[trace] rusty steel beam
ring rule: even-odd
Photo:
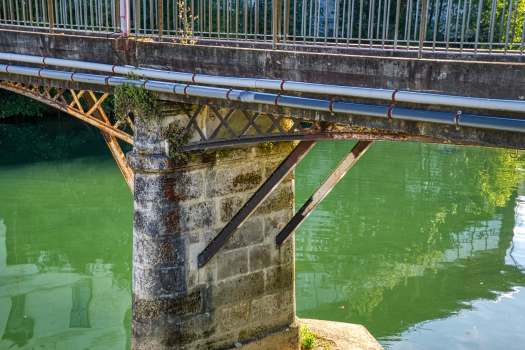
[[[338,165],[326,179],[323,183],[306,202],[302,207],[290,221],[276,237],[276,245],[279,250],[281,246],[313,211],[316,207],[328,194],[343,177],[346,173],[358,160],[365,152],[374,141],[359,141]]]
[[[114,136],[103,130],[100,130],[103,136],[127,183],[132,193],[134,193],[134,173],[127,163],[126,158],[119,144]],[[97,101],[96,96],[92,93],[84,94],[84,98],[88,106],[92,112],[92,116],[97,119],[104,122],[109,125],[109,120],[100,105],[103,98],[107,97],[107,94]]]
[[[198,257],[198,265],[201,269],[218,251],[252,214],[304,157],[313,147],[317,141],[303,141],[296,147],[263,184],[248,201],[203,251]]]
[[[5,82],[0,82],[0,88],[21,94],[58,109],[86,122],[102,130],[131,144],[133,144],[133,137],[123,131],[116,128],[106,123],[86,114],[82,109],[78,110],[74,109],[66,102],[62,103],[49,97],[49,91],[47,91],[43,94],[37,93],[34,91],[19,85],[12,84]],[[78,97],[73,93],[74,100],[80,107],[80,102],[78,102]]]

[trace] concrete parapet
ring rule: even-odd
[[[210,152],[185,159],[169,158],[163,132],[172,119],[167,115],[152,121],[136,121],[134,151],[128,155],[128,161],[135,173],[133,268],[133,298],[132,349],[229,349],[240,343],[246,346],[253,343],[253,349],[299,349],[298,327],[291,327],[295,319],[294,274],[294,242],[290,239],[279,251],[275,247],[275,235],[293,215],[294,203],[293,173],[286,179],[253,215],[203,268],[198,269],[196,258],[294,147],[289,143],[277,144],[270,150],[253,147],[229,150],[226,155]]]

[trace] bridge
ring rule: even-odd
[[[99,128],[135,197],[132,343],[134,349],[227,349],[239,343],[248,348],[297,349],[299,345],[295,314],[293,233],[374,141],[418,142],[508,148],[514,153],[524,149],[525,105],[523,48],[525,35],[524,9],[520,1],[424,0],[250,0],[194,0],[178,2],[170,0],[4,0],[0,1],[0,88],[24,95],[54,107]],[[294,216],[293,169],[319,139],[358,140],[357,144]],[[124,112],[118,114],[104,109],[102,103],[112,93]],[[133,144],[133,152],[124,155],[116,139]],[[124,123],[133,127],[133,136],[123,131]]]

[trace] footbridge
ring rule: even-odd
[[[374,141],[417,142],[507,148],[513,153],[525,149],[525,65],[523,55],[525,28],[523,3],[512,0],[416,0],[181,0],[0,0],[0,87],[41,101],[99,128],[135,197],[132,348],[137,349],[226,349],[241,345],[249,349],[299,349],[298,332],[295,317],[293,233]],[[295,214],[293,169],[319,139],[358,140],[356,145],[299,211]],[[124,113],[103,108],[103,102],[112,94]],[[133,144],[133,151],[124,156],[117,139]],[[125,123],[132,127],[133,135],[122,130]]]

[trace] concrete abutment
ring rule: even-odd
[[[290,143],[275,144],[272,148],[252,147],[232,149],[225,152],[208,152],[180,159],[169,157],[169,146],[166,142],[166,130],[184,116],[173,106],[165,106],[162,117],[151,121],[141,121],[136,118],[134,149],[127,157],[135,175],[133,251],[132,349],[228,349],[243,344],[243,348],[256,349],[299,349],[299,331],[295,321],[294,264],[294,242],[291,238],[279,251],[275,246],[275,237],[294,214],[294,181],[292,173],[278,186],[272,194],[202,269],[198,268],[197,257],[295,146]]]

